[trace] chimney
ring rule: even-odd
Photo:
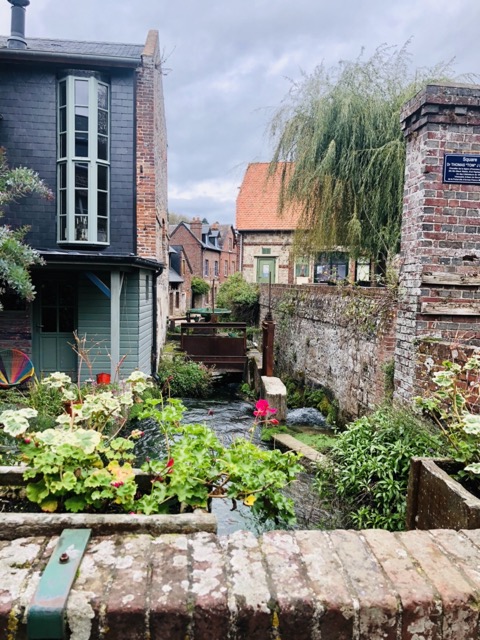
[[[190,227],[191,231],[195,237],[201,241],[202,241],[202,227],[203,225],[201,220],[197,217],[196,217],[192,219],[190,223]]]
[[[10,49],[27,49],[27,43],[25,39],[25,15],[26,11],[25,8],[30,4],[30,0],[7,0],[12,5],[11,24],[11,34],[7,41],[7,47]]]

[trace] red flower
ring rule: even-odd
[[[174,459],[172,458],[170,458],[167,463],[166,467],[167,469],[167,473],[172,473],[174,464]]]
[[[267,400],[261,399],[256,402],[255,408],[256,406],[256,411],[254,411],[254,416],[258,417],[267,418],[269,413],[273,414],[277,412],[277,409],[271,408]]]
[[[277,419],[273,418],[270,421],[270,423],[273,425],[278,425],[279,423],[279,421]]]

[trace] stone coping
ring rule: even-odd
[[[480,576],[480,530],[459,531],[445,530],[392,533],[380,530],[361,531],[336,530],[332,531],[272,531],[258,538],[245,531],[222,537],[207,533],[184,535],[116,535],[91,538],[68,601],[67,614],[72,640],[98,640],[126,638],[130,640],[268,640],[278,639],[287,640],[466,640],[478,637]],[[0,638],[24,640],[26,611],[43,569],[57,542],[57,538],[33,537],[0,542]]]

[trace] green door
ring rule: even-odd
[[[37,290],[34,311],[34,357],[37,374],[46,375],[56,371],[60,371],[69,374],[75,381],[77,366],[77,356],[72,347],[74,340],[73,334],[77,324],[77,294],[76,277],[72,276],[69,280],[59,279],[54,276],[48,279],[43,279],[36,284]]]
[[[275,283],[275,268],[276,258],[268,257],[263,258],[257,258],[257,283],[269,283],[269,278],[271,273],[271,284]]]

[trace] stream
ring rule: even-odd
[[[211,399],[182,399],[187,408],[183,422],[188,423],[204,423],[213,429],[219,438],[226,444],[239,437],[250,437],[248,430],[253,425],[254,404],[238,398],[236,385],[227,385]],[[297,519],[295,529],[332,528],[334,516],[322,507],[322,502],[313,488],[314,473],[306,470],[301,472],[295,481],[285,489],[285,494],[294,500]],[[236,510],[231,510],[231,502],[223,499],[213,499],[212,511],[217,517],[219,535],[230,534],[237,530],[248,530],[257,535],[279,527],[271,520],[264,521],[252,513],[250,508],[238,502]],[[139,457],[148,455],[154,458],[162,440],[157,431],[156,427],[153,423],[143,425],[145,434],[141,441],[141,450],[136,451]],[[292,412],[292,423],[296,429],[302,429],[302,411],[305,411],[305,428],[311,431],[321,429],[325,421],[320,413],[310,409],[299,409]],[[261,442],[258,429],[252,441],[261,448],[269,448],[270,444]],[[287,427],[290,422],[290,411],[287,420]]]

